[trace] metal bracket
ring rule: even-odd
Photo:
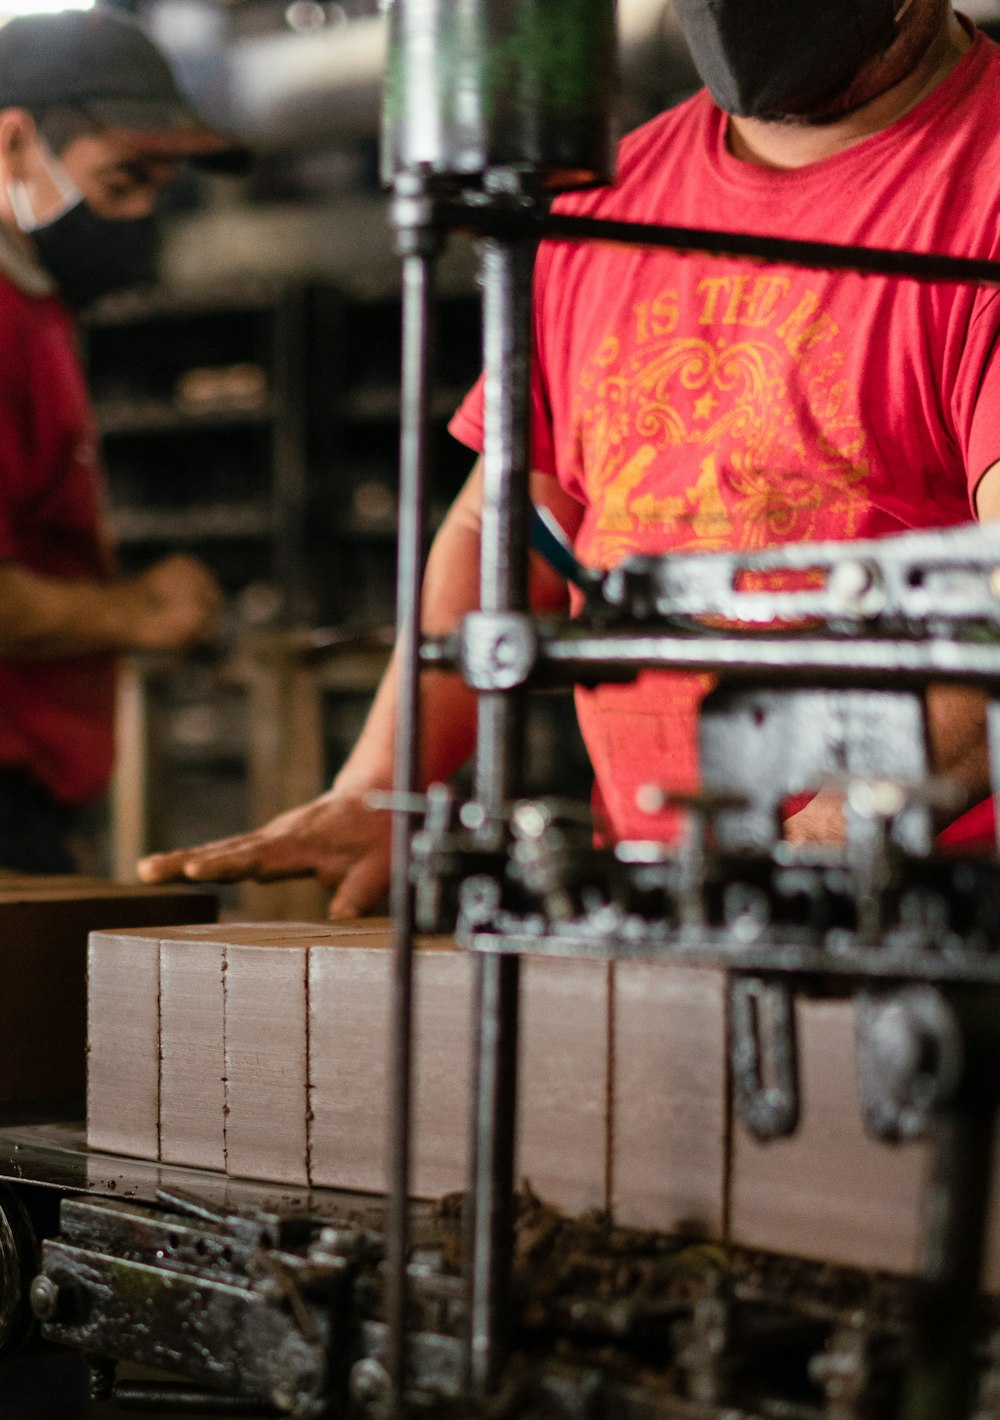
[[[931,987],[915,986],[888,996],[862,992],[855,1003],[859,1086],[862,1112],[867,1132],[876,1139],[892,1142],[913,1141],[925,1137],[935,1115],[952,1100],[962,1078],[964,1059],[961,1031],[954,1015],[939,992]]]
[[[538,654],[538,635],[532,619],[526,614],[476,612],[468,614],[462,624],[459,641],[459,665],[464,680],[473,689],[487,692],[512,690],[526,683],[535,667]]]
[[[742,1121],[755,1137],[763,1141],[792,1135],[798,1127],[800,1111],[794,993],[789,985],[754,977],[734,976],[729,982],[730,1047],[735,1106]]]

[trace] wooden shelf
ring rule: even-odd
[[[86,324],[94,328],[107,328],[141,323],[146,321],[204,315],[213,316],[223,312],[254,312],[267,311],[275,307],[281,299],[281,288],[265,281],[251,281],[230,286],[215,286],[204,289],[173,290],[157,288],[124,293],[106,298],[87,312]]]
[[[133,508],[120,507],[112,511],[112,526],[115,537],[121,543],[213,541],[264,538],[273,533],[273,515],[270,507],[259,503],[245,504],[216,503],[178,509]]]
[[[373,385],[359,387],[344,396],[341,403],[342,415],[348,420],[359,423],[398,422],[400,417],[400,391],[397,385]],[[430,413],[433,420],[449,420],[468,392],[467,387],[441,387],[431,394]]]
[[[277,414],[272,401],[258,408],[245,408],[216,406],[198,410],[185,409],[169,401],[138,400],[131,402],[97,404],[96,413],[99,430],[104,437],[169,434],[214,430],[262,428],[272,424]]]

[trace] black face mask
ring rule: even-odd
[[[863,64],[889,47],[896,34],[894,19],[900,0],[675,0],[676,11],[699,73],[718,104],[730,114],[767,119],[803,114],[832,100],[848,86]]]
[[[60,296],[73,308],[79,309],[111,292],[152,281],[155,277],[158,233],[156,217],[109,219],[98,216],[82,198],[52,221],[29,232],[41,263],[57,284]]]

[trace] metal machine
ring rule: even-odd
[[[394,814],[395,973],[391,1190],[385,1202],[270,1188],[88,1155],[71,1129],[6,1130],[0,1136],[0,1172],[8,1181],[0,1215],[0,1340],[13,1347],[25,1334],[28,1299],[46,1338],[94,1355],[97,1386],[113,1389],[113,1361],[131,1358],[186,1378],[186,1386],[119,1386],[119,1398],[149,1408],[308,1417],[402,1414],[702,1420],[989,1420],[1000,1413],[1000,1319],[978,1292],[1000,1075],[1000,868],[994,858],[939,857],[933,850],[933,816],[951,797],[928,773],[922,692],[938,680],[978,686],[988,693],[993,781],[1000,788],[1000,532],[982,528],[848,546],[785,547],[758,554],[638,559],[608,574],[585,576],[586,611],[572,623],[545,623],[527,615],[529,318],[532,259],[539,239],[597,240],[930,280],[1000,283],[1000,269],[988,263],[591,221],[548,213],[551,192],[609,179],[612,0],[396,0],[387,95],[386,171],[404,265],[405,312],[399,621],[402,655]],[[835,990],[858,1001],[859,1069],[866,1122],[876,1138],[933,1138],[937,1174],[921,1279],[906,1283],[555,1218],[513,1188],[519,953],[706,963],[730,972],[733,1092],[745,1124],[761,1138],[793,1133],[799,1117],[794,995]],[[647,666],[709,670],[719,679],[700,728],[704,793],[682,803],[690,828],[677,849],[646,843],[596,849],[582,806],[525,801],[520,794],[526,697],[534,687],[629,678]],[[482,606],[452,638],[423,644],[419,632],[435,257],[453,230],[482,238],[487,389]],[[478,963],[471,1163],[464,1213],[409,1205],[412,943],[416,920],[424,929],[453,930]],[[474,800],[459,805],[444,788],[416,797],[420,665],[457,667],[481,698]],[[842,849],[794,850],[780,840],[779,809],[788,794],[827,783],[844,792],[848,833]],[[812,572],[806,591],[758,591],[746,574]],[[31,1228],[45,1237],[37,1266]]]

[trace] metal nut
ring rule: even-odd
[[[45,1323],[50,1323],[67,1320],[74,1310],[75,1297],[73,1290],[44,1274],[40,1274],[32,1280],[29,1293],[32,1310],[37,1319]]]
[[[360,1402],[373,1402],[385,1397],[389,1390],[389,1376],[381,1362],[373,1358],[366,1358],[356,1363],[350,1373],[350,1391],[353,1399]]]

